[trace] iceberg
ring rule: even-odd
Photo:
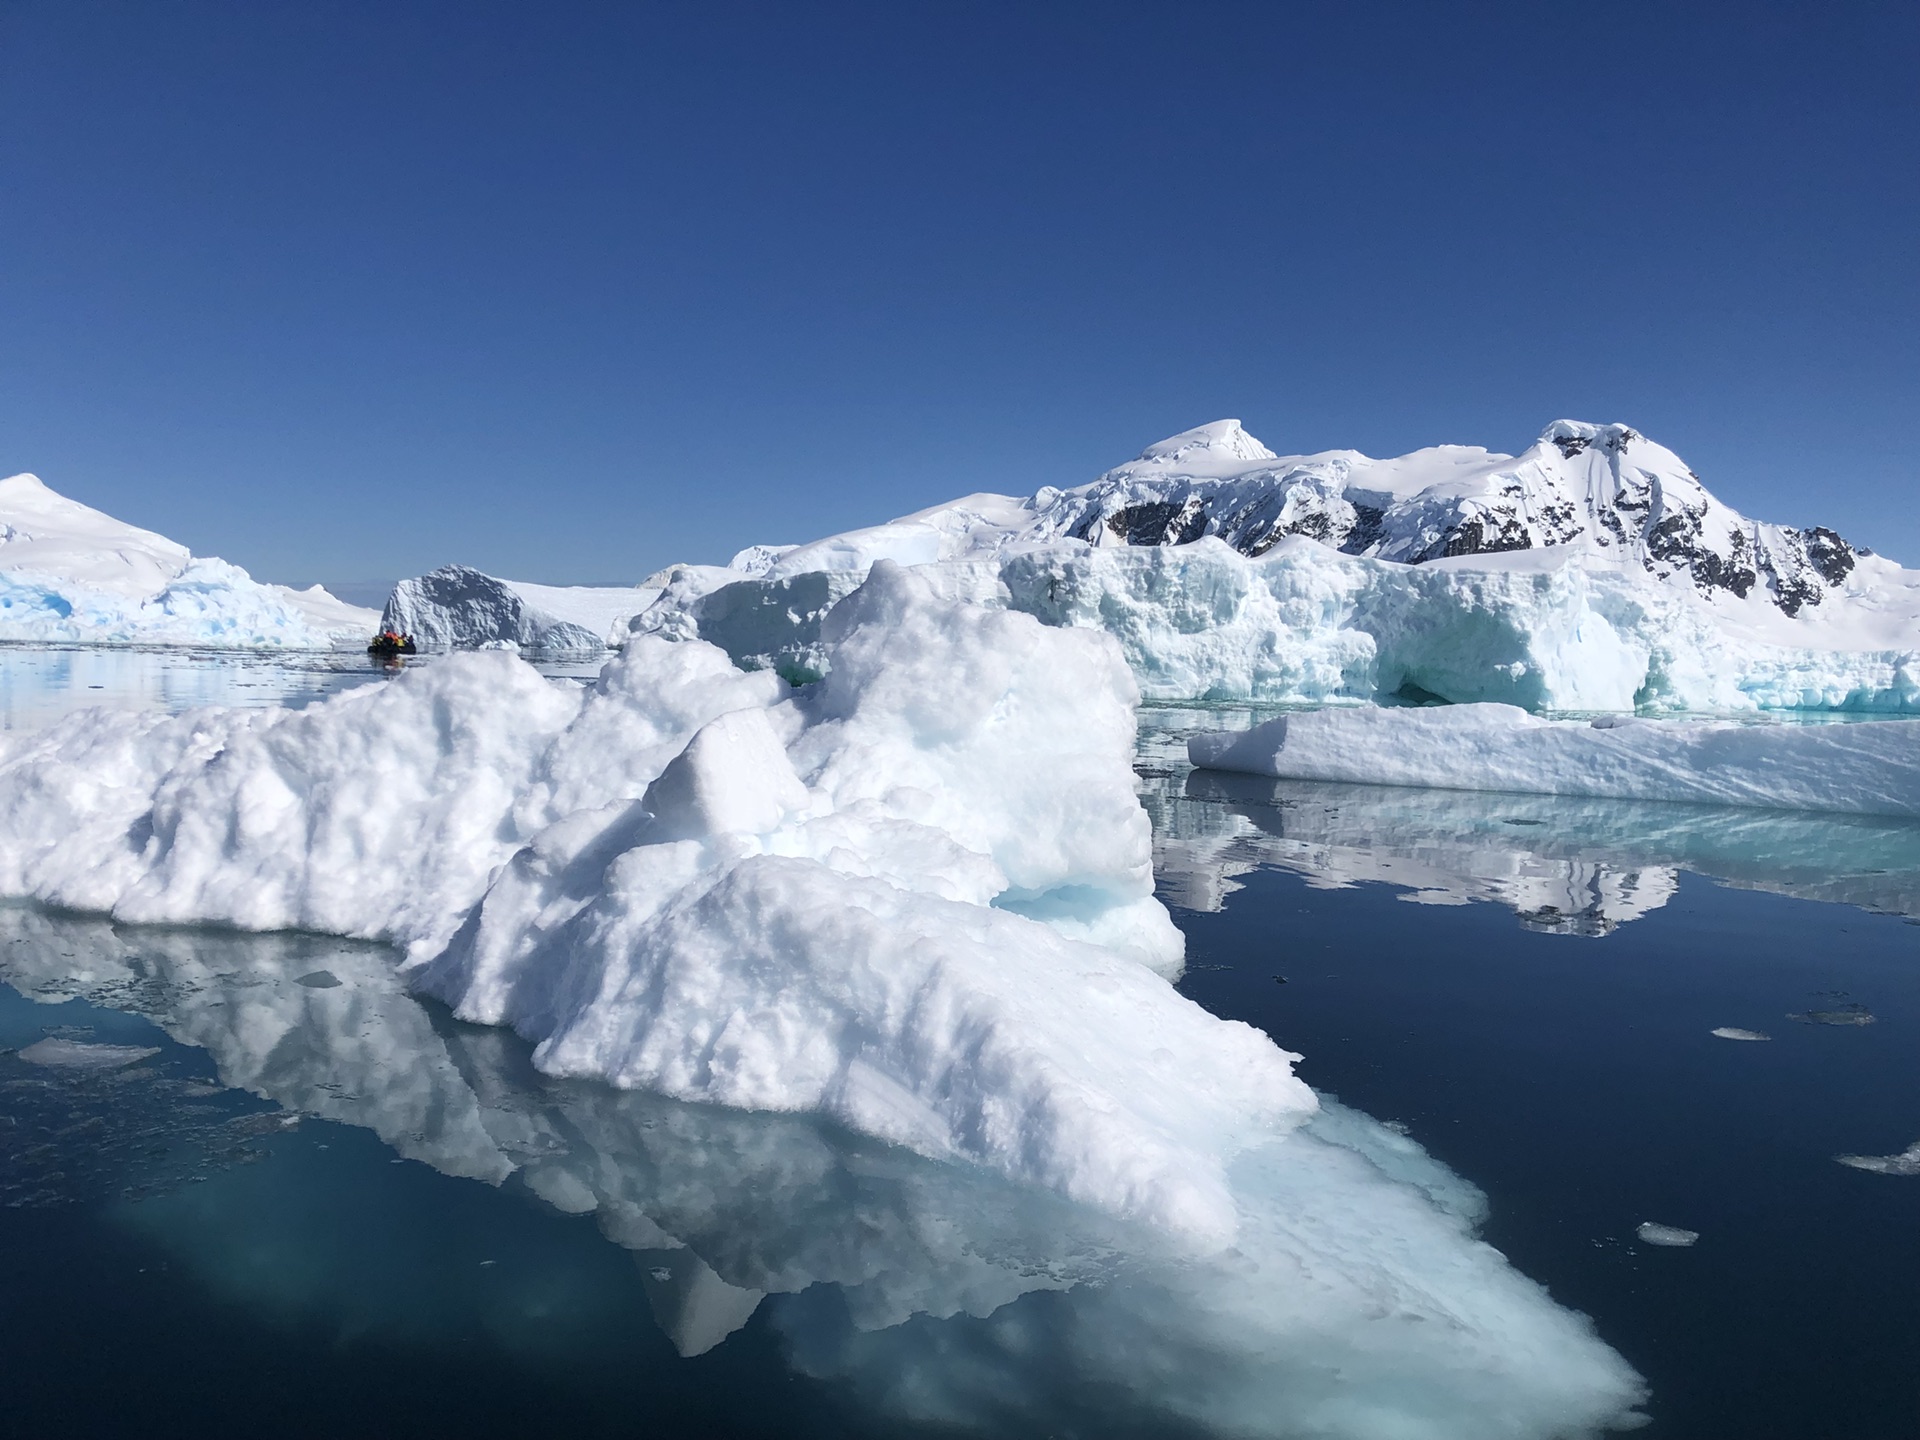
[[[1088,485],[1021,498],[981,493],[877,526],[801,545],[742,553],[743,568],[681,567],[633,629],[722,645],[738,662],[804,680],[821,672],[820,623],[878,559],[921,568],[951,600],[1018,609],[1053,624],[1114,634],[1148,699],[1325,703],[1420,692],[1455,702],[1500,701],[1538,710],[1920,709],[1920,576],[1818,527],[1795,529],[1750,520],[1714,497],[1680,458],[1626,426],[1556,421],[1519,457],[1449,445],[1381,461],[1347,450],[1281,458],[1231,420],[1168,438]]]
[[[0,641],[24,642],[322,650],[363,644],[378,624],[374,612],[341,602],[318,585],[302,590],[256,582],[242,569],[218,558],[196,557],[176,542],[127,524],[60,495],[29,473],[0,480]]]
[[[1195,767],[1301,780],[1412,786],[1911,818],[1920,817],[1920,721],[1894,720],[1855,724],[1797,725],[1610,718],[1588,721],[1543,719],[1506,704],[1472,704],[1455,706],[1334,708],[1281,716],[1243,732],[1194,735],[1187,746]]]
[[[1218,1248],[1236,1228],[1227,1170],[1234,1154],[1292,1130],[1316,1108],[1286,1053],[1249,1026],[1217,1020],[1173,989],[1183,941],[1152,892],[1150,827],[1132,787],[1134,683],[1110,638],[945,600],[916,572],[887,563],[828,619],[829,677],[798,692],[771,674],[740,672],[717,647],[636,636],[590,689],[555,687],[510,652],[457,655],[298,711],[205,709],[174,716],[87,712],[38,733],[0,739],[0,892],[138,922],[313,930],[401,945],[414,983],[466,1019],[509,1025],[532,1041],[543,1070],[742,1108],[811,1111],[926,1155],[955,1157]]]
[[[425,575],[401,581],[391,593],[380,619],[381,628],[413,637],[418,644],[431,648],[464,649],[503,647],[551,651],[600,651],[624,641],[631,619],[659,597],[661,586],[613,587],[561,587],[502,580],[466,566],[448,565]]]

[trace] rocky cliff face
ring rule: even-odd
[[[1037,496],[1033,538],[1072,537],[1100,546],[1178,545],[1211,535],[1254,557],[1288,536],[1302,535],[1348,553],[1416,564],[1459,557],[1590,542],[1663,579],[1682,576],[1704,593],[1758,594],[1791,617],[1845,584],[1859,553],[1832,529],[1793,529],[1753,521],[1715,499],[1677,456],[1625,426],[1556,421],[1522,456],[1507,457],[1468,447],[1440,447],[1384,462],[1346,451],[1282,460],[1232,421],[1221,421],[1163,442],[1087,487]]]

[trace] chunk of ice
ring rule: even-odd
[[[18,1051],[20,1060],[43,1067],[82,1071],[103,1071],[117,1069],[158,1054],[160,1048],[78,1042],[49,1036]]]
[[[1736,1027],[1728,1026],[1716,1028],[1710,1032],[1713,1036],[1729,1040],[1754,1042],[1767,1041],[1772,1038],[1767,1033]]]
[[[1916,1142],[1905,1151],[1891,1156],[1870,1156],[1847,1154],[1834,1157],[1838,1163],[1854,1168],[1880,1174],[1908,1176],[1920,1175],[1920,1140]]]
[[[1637,1226],[1636,1235],[1644,1243],[1657,1246],[1675,1248],[1689,1247],[1695,1244],[1700,1237],[1698,1232],[1648,1221]]]

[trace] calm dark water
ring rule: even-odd
[[[461,1025],[400,991],[385,950],[315,937],[148,930],[0,906],[0,1416],[19,1435],[1178,1436],[1315,1433],[1254,1370],[1285,1361],[1171,1344],[1270,1282],[1143,1259],[1142,1238],[1058,1202],[789,1117],[745,1115],[540,1078],[510,1035]],[[1835,1155],[1893,1156],[1920,1138],[1920,829],[1878,822],[1343,787],[1290,787],[1189,775],[1149,738],[1141,765],[1164,891],[1190,941],[1186,995],[1303,1053],[1302,1074],[1327,1096],[1404,1132],[1488,1202],[1482,1235],[1646,1377],[1654,1438],[1920,1436],[1920,1177],[1842,1166]],[[34,1062],[20,1053],[49,1039],[77,1047],[132,1046],[96,1068]],[[1684,1249],[1639,1240],[1646,1220],[1699,1233]],[[1436,1410],[1429,1433],[1472,1436],[1474,1419]]]

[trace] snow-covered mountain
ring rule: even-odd
[[[1247,556],[1258,556],[1289,535],[1304,535],[1346,553],[1407,563],[1560,546],[1584,540],[1661,579],[1683,576],[1704,594],[1759,595],[1791,617],[1842,588],[1857,563],[1858,551],[1825,527],[1798,529],[1754,522],[1714,498],[1679,457],[1626,426],[1557,421],[1519,458],[1472,447],[1441,446],[1382,462],[1351,451],[1282,459],[1231,420],[1222,420],[1164,441],[1089,486],[1048,497],[1022,534],[1036,538],[1066,535],[1097,545],[1168,545],[1216,535]]]
[[[302,591],[254,581],[243,569],[216,558],[193,556],[185,546],[59,495],[30,473],[0,480],[0,641],[317,649],[364,643],[378,621],[374,612],[341,602],[319,586]]]
[[[1078,489],[1044,488],[1028,499],[979,493],[884,524],[789,548],[750,551],[754,571],[685,566],[668,574],[661,599],[634,621],[635,630],[715,641],[748,666],[772,667],[797,680],[818,673],[820,620],[879,560],[931,570],[952,597],[1024,610],[1054,624],[1097,627],[1117,635],[1148,697],[1312,703],[1419,691],[1453,701],[1499,700],[1537,709],[1920,708],[1920,577],[1822,527],[1794,528],[1753,521],[1715,498],[1677,456],[1625,426],[1556,421],[1519,457],[1448,445],[1380,461],[1349,450],[1282,458],[1229,419],[1175,435]]]

